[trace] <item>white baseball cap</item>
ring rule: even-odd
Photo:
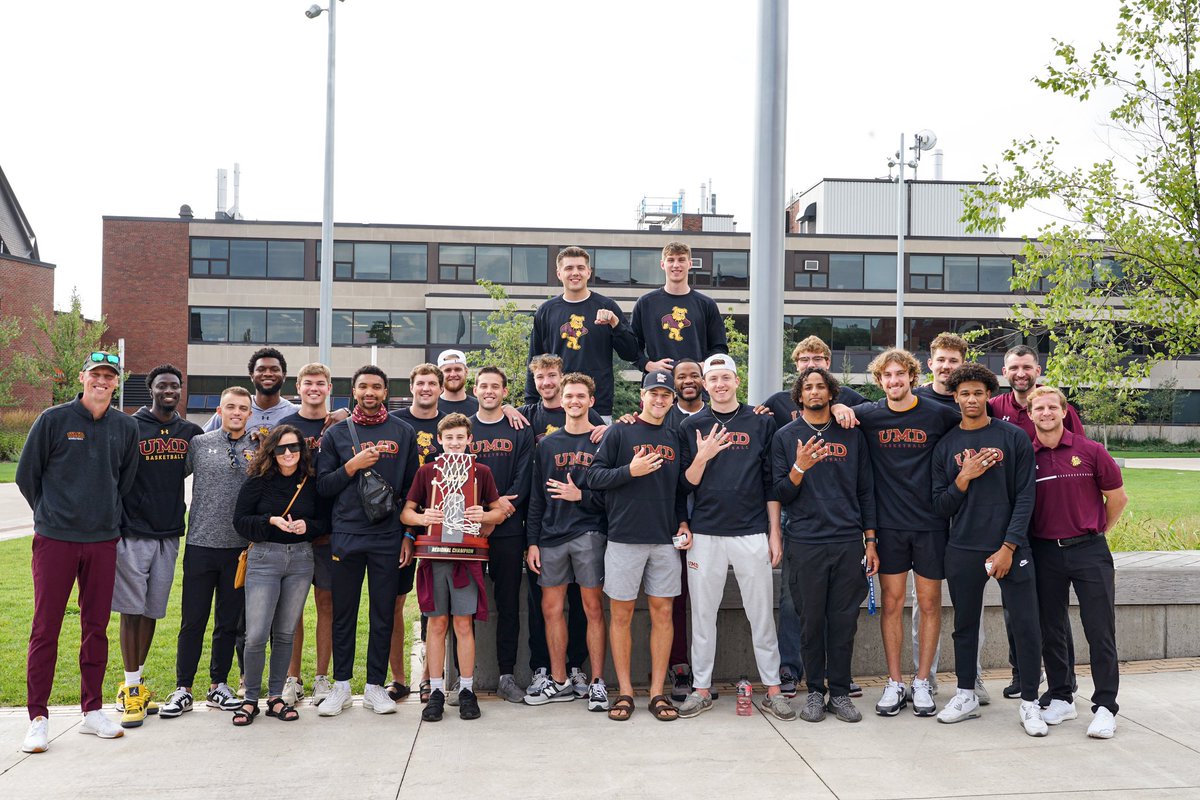
[[[737,370],[736,364],[733,358],[727,354],[719,353],[710,356],[703,362],[702,369],[702,375],[706,375],[713,371],[720,370],[729,370],[736,374]]]
[[[436,366],[441,367],[447,364],[458,363],[465,365],[466,359],[465,355],[462,351],[451,349],[440,352],[437,358]]]

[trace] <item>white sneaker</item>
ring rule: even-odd
[[[529,685],[526,691],[526,695],[536,695],[540,694],[550,680],[547,668],[538,668],[533,674]]]
[[[21,751],[28,753],[37,753],[46,752],[48,748],[48,719],[42,715],[31,720]]]
[[[936,706],[932,696],[932,688],[928,679],[919,679],[914,679],[911,687],[913,710],[915,715],[919,717],[933,716],[936,712]]]
[[[906,694],[906,688],[903,683],[889,679],[881,699],[876,705],[876,713],[883,716],[894,716],[907,705]]]
[[[312,705],[318,705],[333,691],[333,686],[326,675],[317,675],[314,679],[311,699]]]
[[[83,721],[78,729],[79,733],[93,735],[103,739],[121,738],[125,732],[121,726],[111,720],[100,710],[94,710],[83,715]]]
[[[1078,713],[1074,703],[1055,699],[1046,708],[1042,710],[1042,719],[1049,725],[1058,725],[1064,721],[1078,719]]]
[[[318,707],[318,712],[319,716],[335,716],[340,714],[343,710],[352,706],[353,701],[349,688],[340,688],[336,683],[329,695],[322,701]]]
[[[1048,727],[1042,717],[1040,708],[1036,701],[1022,701],[1019,712],[1019,717],[1025,732],[1030,736],[1039,737],[1047,735]]]
[[[974,691],[980,706],[989,705],[990,703],[990,695],[984,684],[982,677],[977,677]]]
[[[287,676],[281,697],[286,705],[294,707],[304,698],[305,694],[302,683],[296,677]]]
[[[610,706],[606,684],[602,678],[597,678],[589,685],[588,706],[588,710],[594,712],[605,712],[609,710]]]
[[[1097,708],[1092,721],[1087,730],[1087,735],[1092,738],[1105,739],[1109,739],[1113,737],[1115,733],[1116,725],[1115,716],[1105,707],[1101,706]]]
[[[587,675],[581,671],[577,666],[569,671],[568,680],[572,687],[574,693],[577,698],[584,698],[589,696],[589,681]]]
[[[382,686],[376,685],[367,685],[364,691],[363,704],[363,708],[370,710],[377,714],[390,714],[396,712],[396,703],[390,697],[387,692]]]
[[[939,722],[948,724],[960,722],[965,720],[979,717],[979,708],[981,704],[977,696],[973,694],[965,694],[960,691],[951,699],[937,716]]]

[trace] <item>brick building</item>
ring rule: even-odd
[[[0,371],[9,369],[15,353],[32,354],[40,336],[44,347],[47,343],[43,334],[35,329],[34,322],[37,310],[49,317],[53,312],[54,284],[54,266],[40,260],[36,237],[2,169],[0,169],[0,317],[14,317],[19,321],[22,333],[10,350],[0,353]],[[20,407],[38,412],[49,404],[51,397],[49,383],[36,387],[17,383],[14,387],[14,397]]]

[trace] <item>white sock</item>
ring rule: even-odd
[[[343,689],[350,692],[350,685],[349,681],[340,681],[335,681],[335,688],[339,689]]]
[[[469,677],[460,677],[460,690],[465,690],[469,691],[473,690],[473,676]]]
[[[364,685],[364,693],[368,692],[372,689],[375,688],[379,688],[378,685],[370,684],[369,683]]]
[[[957,691],[957,695],[964,697],[971,700],[975,699],[976,695],[974,690],[958,688]]]
[[[442,691],[444,694],[445,687],[444,678],[438,677],[440,678],[430,678],[430,687],[431,691]]]
[[[139,683],[144,683],[144,673],[145,667],[144,663],[138,667]]]
[[[141,669],[133,672],[127,671],[124,672],[126,686],[130,687],[141,683]]]

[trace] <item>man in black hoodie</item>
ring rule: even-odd
[[[139,465],[133,489],[123,498],[122,537],[117,546],[117,558],[112,610],[120,614],[120,646],[125,676],[118,693],[117,706],[123,713],[121,724],[125,728],[139,727],[147,714],[157,713],[157,704],[151,701],[153,694],[144,684],[143,671],[158,620],[165,616],[181,539],[184,532],[186,459],[192,438],[202,433],[201,427],[182,418],[177,411],[182,395],[182,371],[167,363],[152,369],[145,380],[152,399],[151,407],[142,407],[133,415],[139,430]]]

